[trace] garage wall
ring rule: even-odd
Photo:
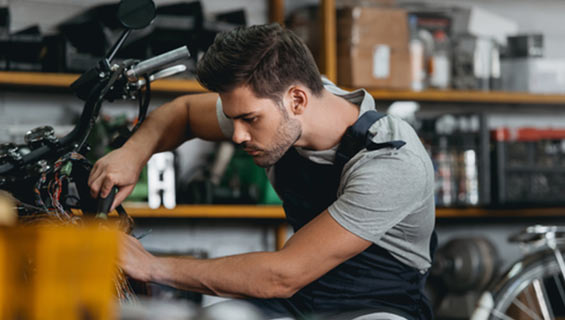
[[[103,0],[0,0],[0,5],[7,5],[10,7],[12,20],[12,31],[19,30],[34,24],[38,24],[44,32],[49,32],[59,23],[72,16],[77,14],[87,8],[98,4],[113,3],[117,3],[118,0],[113,1]],[[209,16],[223,12],[238,9],[245,9],[249,24],[258,24],[265,23],[267,19],[268,1],[258,0],[232,0],[228,1],[216,0],[201,1],[205,15]],[[182,2],[178,0],[154,0],[157,6],[165,4]]]
[[[257,224],[222,222],[184,221],[140,221],[135,233],[140,234],[152,230],[143,240],[144,245],[155,251],[172,251],[176,253],[197,249],[205,250],[212,257],[249,251],[270,250],[274,249],[274,232],[272,228]],[[71,95],[28,92],[5,92],[0,92],[0,143],[6,140],[20,142],[24,138],[22,128],[32,128],[36,125],[53,124],[51,125],[69,126],[69,110],[78,113],[82,105]],[[546,56],[553,58],[565,58],[565,28],[561,27],[561,22],[565,8],[565,1],[545,0],[422,0],[427,2],[465,5],[476,5],[507,18],[517,21],[521,32],[542,32],[546,38]],[[45,31],[49,31],[59,22],[95,4],[109,2],[98,0],[0,0],[0,5],[9,5],[12,13],[12,30],[18,30],[37,23]],[[455,237],[485,235],[500,245],[499,249],[505,266],[521,254],[518,247],[506,245],[505,239],[507,234],[525,227],[521,222],[510,225],[504,222],[485,229],[481,223],[466,223],[439,227],[441,243]],[[508,125],[508,122],[524,124],[540,123],[558,126],[565,118],[565,112],[563,108],[551,109],[551,108],[523,110],[518,111],[516,106],[508,106],[504,113],[497,111],[493,121],[500,125]],[[202,0],[206,15],[239,8],[245,8],[250,24],[263,23],[267,21],[268,0]],[[107,112],[129,112],[135,114],[135,105],[121,104],[113,104],[106,108]],[[308,3],[318,3],[318,0],[286,0],[286,12]],[[457,110],[458,106],[427,106],[429,112],[434,110],[438,113]],[[156,106],[166,101],[169,97],[155,97],[151,105]],[[179,1],[175,0],[155,0],[158,5]],[[186,154],[195,154],[197,150],[202,150],[203,146],[196,146]],[[483,104],[482,109],[490,108]],[[405,0],[396,0],[400,2],[409,2]],[[466,107],[459,107],[461,112]]]

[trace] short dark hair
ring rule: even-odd
[[[241,85],[249,85],[258,98],[269,98],[275,101],[279,101],[283,90],[295,83],[299,83],[309,88],[314,95],[320,95],[323,89],[320,74],[313,57],[306,45],[297,35],[275,23],[276,24],[259,25],[248,27],[239,27],[231,31],[218,34],[213,43],[198,63],[196,73],[198,81],[208,90],[220,93],[228,92]]]

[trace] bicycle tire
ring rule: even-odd
[[[514,264],[504,276],[486,293],[481,297],[481,301],[479,306],[471,319],[510,320],[515,318],[508,313],[512,312],[527,315],[529,319],[540,319],[555,318],[555,314],[563,316],[565,312],[565,283],[553,251],[545,250],[527,256]],[[544,293],[544,300],[549,306],[546,311],[540,305],[545,302],[533,301],[539,303],[537,306],[539,310],[523,309],[525,307],[529,307],[520,299],[532,294],[525,291],[534,289],[543,288],[536,293]],[[556,295],[549,296],[547,290],[546,286],[552,284],[551,280],[555,284],[555,288],[550,288],[553,293],[556,289],[560,299],[556,300]],[[537,280],[537,288],[532,287]],[[561,248],[562,253],[565,253],[564,248]],[[481,312],[481,316],[477,315]]]

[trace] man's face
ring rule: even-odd
[[[240,86],[228,93],[220,94],[225,115],[234,121],[234,130],[232,139],[235,143],[239,144],[251,155],[258,166],[267,167],[274,165],[295,142],[300,138],[302,131],[300,122],[290,116],[285,106],[285,99],[279,104],[269,98],[257,98],[248,86]]]

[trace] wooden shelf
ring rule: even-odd
[[[565,207],[552,207],[550,208],[535,208],[513,209],[495,209],[473,208],[440,208],[436,209],[436,217],[439,218],[502,218],[506,217],[510,218],[515,217],[565,217]]]
[[[276,219],[281,220],[285,218],[284,212],[281,206],[255,205],[179,205],[173,209],[160,208],[158,209],[152,209],[144,204],[126,204],[125,207],[129,215],[135,218],[190,218],[213,219]],[[558,207],[554,208],[503,209],[461,208],[438,208],[436,211],[436,218],[458,218],[499,217],[540,217],[542,216],[565,217],[565,208]]]
[[[136,218],[193,218],[214,219],[218,218],[233,219],[285,219],[284,212],[281,206],[255,205],[178,205],[173,209],[167,209],[162,207],[157,209],[152,209],[144,204],[125,204],[124,206],[129,215]]]
[[[501,92],[432,90],[419,92],[409,91],[381,90],[372,90],[368,90],[376,100],[399,101],[417,101],[440,102],[475,103],[514,104],[565,104],[565,95],[535,94],[507,92]],[[71,83],[78,78],[77,74],[36,73],[30,72],[0,72],[0,86],[7,87],[36,87],[68,90]],[[156,81],[152,86],[152,92],[177,94],[190,93],[207,92],[196,80],[170,79]]]
[[[77,74],[40,73],[26,72],[5,72],[0,71],[0,86],[9,87],[34,87],[70,90],[71,83],[77,79],[79,75]],[[158,80],[151,84],[152,92],[165,93],[175,93],[179,94],[186,93],[207,92],[196,80],[172,79]]]
[[[368,90],[371,95],[377,100],[383,100],[396,101],[400,100],[409,101],[449,102],[468,103],[483,103],[506,104],[565,104],[565,95],[555,94],[536,94],[517,92],[483,91],[436,90],[430,90],[419,92],[412,91],[376,90]]]

